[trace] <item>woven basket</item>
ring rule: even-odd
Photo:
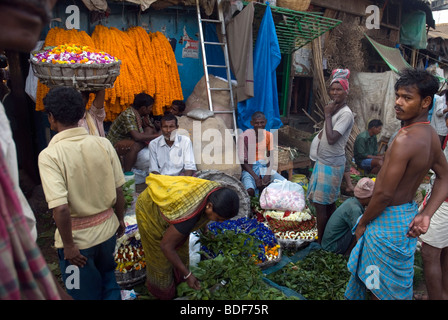
[[[278,7],[281,7],[289,9],[296,11],[306,11],[309,7],[311,0],[277,0],[276,3]]]
[[[142,268],[144,269],[136,270],[132,270],[130,271],[131,272],[123,273],[117,270],[115,271],[115,275],[117,283],[122,289],[129,289],[138,284],[142,283],[146,278],[146,268]]]
[[[41,82],[51,88],[55,87],[66,86],[73,87],[81,91],[98,91],[104,89],[113,87],[114,83],[120,72],[121,61],[113,62],[109,64],[55,64],[44,62],[36,62],[31,59],[30,62],[34,73]]]
[[[278,146],[278,164],[286,164],[290,162],[292,158],[291,157],[291,153],[290,148],[286,147]]]

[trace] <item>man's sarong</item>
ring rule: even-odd
[[[343,176],[345,169],[345,165],[341,166],[329,166],[324,164],[319,161],[316,161],[311,178],[309,184],[308,188],[307,197],[310,201],[325,205],[334,203],[339,198],[340,192],[340,188]]]
[[[411,238],[406,235],[409,229],[409,225],[418,212],[418,205],[414,202],[401,205],[388,207],[376,218],[368,224],[364,233],[352,251],[348,263],[348,268],[352,275],[347,286],[345,294],[346,298],[351,300],[366,299],[366,289],[368,289],[380,300],[411,300],[413,295],[414,255],[418,238]],[[353,232],[357,229],[355,225]]]
[[[165,256],[160,247],[160,243],[166,230],[171,224],[185,221],[196,216],[202,212],[208,195],[214,190],[219,187],[219,183],[198,178],[183,176],[167,176],[150,174],[146,181],[148,188],[141,193],[136,203],[136,216],[140,235],[145,257],[147,278],[146,283],[149,291],[156,297],[160,299],[171,299],[175,297],[176,285],[183,280],[181,276]],[[186,241],[177,248],[177,252],[183,263],[188,267],[189,259],[189,241]],[[193,230],[199,229],[209,221],[203,214],[196,223]]]

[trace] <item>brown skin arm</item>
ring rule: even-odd
[[[429,200],[424,208],[413,220],[410,225],[410,229],[407,236],[413,237],[417,237],[422,234],[426,233],[429,227],[430,221],[434,213],[448,196],[448,164],[445,157],[440,148],[436,149],[435,162],[432,168],[436,175],[436,176]]]
[[[134,130],[130,131],[130,134],[135,141],[140,142],[147,142],[152,140],[160,136],[162,134],[161,133],[156,131],[155,128],[149,127],[145,127],[144,132],[142,133],[138,132],[140,131]]]
[[[338,141],[341,137],[342,135],[337,131],[333,130],[332,122],[331,119],[333,114],[339,109],[340,109],[340,106],[338,106],[333,102],[324,107],[325,121],[325,130],[327,139],[329,144],[332,145]]]
[[[117,232],[117,238],[120,238],[124,233],[125,229],[124,218],[125,206],[125,202],[124,193],[122,187],[118,187],[120,188],[116,188],[116,202],[114,206],[114,210],[115,214],[117,217],[119,222],[119,226]]]
[[[105,89],[103,89],[101,90],[96,92],[95,97],[93,101],[93,105],[97,108],[99,109],[104,108],[105,94]]]
[[[190,273],[189,269],[185,265],[180,258],[178,254],[176,249],[179,245],[188,240],[188,236],[186,236],[178,231],[173,225],[170,225],[164,234],[160,244],[161,249],[163,253],[173,266],[175,268],[179,271],[181,275],[186,276]],[[186,280],[187,284],[193,289],[198,290],[200,289],[200,284],[196,277],[192,273]]]
[[[55,222],[61,236],[62,241],[64,246],[64,255],[65,259],[69,261],[73,265],[75,265],[79,267],[83,267],[86,263],[87,259],[85,256],[81,255],[79,249],[73,240],[72,233],[71,221],[70,212],[68,205],[64,204],[53,209],[53,214]]]

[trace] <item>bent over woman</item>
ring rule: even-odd
[[[150,174],[146,180],[148,186],[138,197],[136,205],[136,216],[146,261],[146,273],[147,277],[146,284],[151,294],[160,299],[166,300],[175,298],[176,285],[185,280],[192,289],[200,289],[200,283],[188,269],[189,255],[189,237],[190,233],[204,226],[210,221],[224,221],[235,217],[239,210],[239,198],[236,192],[228,188],[222,187],[218,182],[187,176],[169,176]]]

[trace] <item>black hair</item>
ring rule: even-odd
[[[176,116],[170,113],[167,113],[163,115],[160,120],[161,122],[164,121],[170,121],[174,120],[177,127],[178,125],[178,121]]]
[[[431,103],[429,106],[428,111],[432,108],[434,96],[438,91],[439,86],[439,82],[436,77],[426,70],[418,68],[407,68],[402,70],[399,74],[400,78],[396,82],[394,86],[395,91],[398,91],[398,88],[415,86],[418,90],[421,97],[423,99],[427,97],[431,97]]]
[[[55,87],[50,90],[43,100],[44,107],[46,112],[52,114],[55,120],[66,126],[73,125],[77,124],[84,115],[85,111],[85,106],[83,98],[81,93],[72,87]]]
[[[260,111],[257,111],[253,113],[251,119],[252,120],[259,119],[257,118],[262,118],[266,119],[266,117],[264,113]]]
[[[213,205],[213,211],[217,213],[221,217],[226,219],[230,219],[234,217],[238,214],[239,210],[239,204],[240,202],[238,194],[233,190],[227,187],[223,187],[213,192],[209,195],[208,199]]]
[[[141,107],[152,106],[154,103],[154,99],[151,95],[144,93],[140,93],[135,95],[134,100],[132,105],[135,109],[139,110]]]
[[[374,127],[378,127],[383,126],[383,124],[381,120],[377,119],[375,119],[371,120],[368,124],[368,129],[370,129]]]
[[[183,112],[186,108],[185,102],[181,100],[174,100],[172,103],[172,105],[177,105],[178,107],[179,112]]]

